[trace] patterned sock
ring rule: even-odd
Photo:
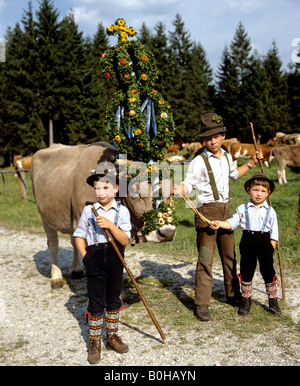
[[[272,283],[265,283],[267,294],[269,299],[276,299],[277,297],[277,285],[280,285],[280,283],[277,277],[278,276],[274,276],[273,281]]]
[[[101,339],[102,335],[103,317],[103,315],[99,316],[95,316],[89,315],[88,323],[89,325],[89,339],[92,340],[97,340]]]
[[[241,293],[242,297],[249,299],[251,297],[252,293],[252,282],[243,282],[242,280],[241,285]]]
[[[106,325],[106,330],[107,336],[117,333],[118,329],[119,315],[119,310],[115,311],[106,311],[105,317]]]

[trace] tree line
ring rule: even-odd
[[[51,0],[42,0],[35,16],[30,0],[20,22],[8,29],[5,37],[6,45],[6,62],[0,63],[0,153],[3,165],[8,165],[13,154],[28,155],[54,142],[72,145],[106,140],[106,105],[112,94],[111,87],[105,78],[99,62],[101,56],[112,44],[101,21],[93,38],[83,36],[71,12],[59,22],[59,13]],[[262,56],[252,50],[251,41],[242,23],[238,24],[231,43],[225,46],[215,78],[202,44],[193,40],[181,17],[178,13],[173,22],[173,31],[166,31],[165,25],[159,21],[152,32],[143,23],[137,38],[143,44],[147,44],[154,54],[159,71],[159,77],[155,87],[165,95],[171,105],[176,126],[175,140],[197,141],[200,128],[200,115],[213,110],[223,117],[229,137],[237,137],[243,141],[250,141],[249,121],[253,123],[263,142],[272,137],[278,131],[297,132],[300,124],[300,81],[299,64],[293,62],[287,70],[283,70],[275,40],[266,55]]]

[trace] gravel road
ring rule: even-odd
[[[14,231],[0,227],[0,364],[8,366],[22,365],[27,366],[88,366],[87,355],[88,328],[83,316],[86,309],[86,280],[70,281],[72,250],[68,239],[60,238],[60,264],[67,283],[60,290],[50,290],[50,264],[45,235]],[[275,365],[280,366],[292,365],[297,367],[300,363],[299,326],[300,314],[299,275],[285,277],[286,297],[285,314],[289,314],[293,322],[289,325],[278,320],[276,330],[254,334],[252,338],[244,339],[227,329],[215,329],[213,319],[207,323],[200,323],[198,330],[187,330],[184,336],[178,336],[177,331],[169,327],[166,331],[162,325],[167,341],[164,345],[154,325],[147,324],[145,328],[138,323],[120,323],[120,335],[130,348],[127,354],[120,355],[108,350],[102,345],[102,358],[99,366],[172,366],[176,365],[185,366]],[[160,270],[154,275],[173,275],[172,279],[180,286],[188,283],[193,287],[195,264],[179,264],[171,257],[164,257],[163,266],[161,257],[151,254],[146,256],[132,248],[126,252],[126,258],[135,277],[142,273],[151,275],[149,264]],[[263,281],[259,274],[255,274],[253,298],[267,304]],[[219,278],[218,283],[222,283],[222,270],[216,266],[214,274]],[[141,263],[146,259],[148,263],[148,271]],[[131,312],[129,306],[123,313]],[[145,318],[149,317],[144,308]]]

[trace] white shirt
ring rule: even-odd
[[[225,154],[225,150],[221,148],[221,155],[220,159],[208,150],[206,147],[203,153],[207,156],[212,169],[217,188],[219,195],[219,200],[215,201],[206,166],[203,159],[200,155],[194,158],[190,163],[183,183],[187,188],[189,193],[194,189],[198,189],[198,195],[197,199],[198,203],[198,208],[204,204],[212,202],[221,202],[222,203],[229,202],[229,173],[232,180],[238,180],[238,172],[230,154],[228,152],[227,155],[230,167],[229,169],[228,164]]]
[[[247,204],[248,208],[249,220],[249,229],[252,231],[261,231],[263,226],[264,221],[266,216],[268,205],[266,201],[257,209],[250,199]],[[237,208],[235,212],[231,218],[227,220],[230,223],[232,231],[239,226],[241,230],[246,230],[246,223],[245,210],[244,203]],[[278,227],[277,216],[275,210],[270,206],[270,212],[268,220],[265,228],[265,232],[270,232],[270,238],[273,240],[278,241],[279,237],[278,232]]]
[[[78,237],[86,239],[88,245],[94,244],[94,223],[92,220],[92,213],[91,209],[92,205],[88,205],[84,207],[77,228],[73,234],[74,237]],[[118,221],[117,225],[128,237],[130,240],[131,234],[130,232],[131,228],[130,213],[126,207],[120,204],[120,207]],[[112,204],[106,211],[98,201],[93,204],[99,215],[106,218],[114,223],[117,209],[117,202],[113,200]],[[98,243],[104,243],[108,242],[107,237],[103,229],[96,224],[96,237]]]

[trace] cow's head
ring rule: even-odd
[[[159,243],[174,240],[176,233],[176,228],[174,218],[168,211],[174,211],[172,204],[166,205],[168,200],[166,197],[163,201],[165,205],[163,203],[156,209],[156,200],[153,196],[153,186],[147,181],[138,182],[140,181],[129,184],[129,191],[126,197],[122,198],[122,203],[130,210],[133,227],[132,233],[137,243],[138,242],[142,242],[149,241]],[[147,224],[148,218],[158,226],[154,225],[153,229]],[[164,206],[166,206],[165,210],[159,209]],[[171,181],[170,183],[170,190],[171,188]]]
[[[163,176],[160,171],[161,181],[151,180],[151,176],[153,177],[154,173],[151,175],[149,171],[151,168],[149,165],[143,165],[139,162],[130,161],[126,160],[122,163],[118,158],[115,163],[112,159],[109,161],[112,168],[117,168],[119,172],[119,189],[118,198],[121,199],[123,205],[129,209],[133,226],[132,235],[136,242],[142,242],[149,241],[159,243],[174,240],[176,233],[176,217],[174,211],[174,207],[170,196],[173,189],[172,181],[168,172]],[[106,159],[104,169],[108,168]],[[148,221],[151,221],[153,226],[149,226]],[[167,208],[163,203],[168,204]],[[152,169],[156,169],[153,165]]]

